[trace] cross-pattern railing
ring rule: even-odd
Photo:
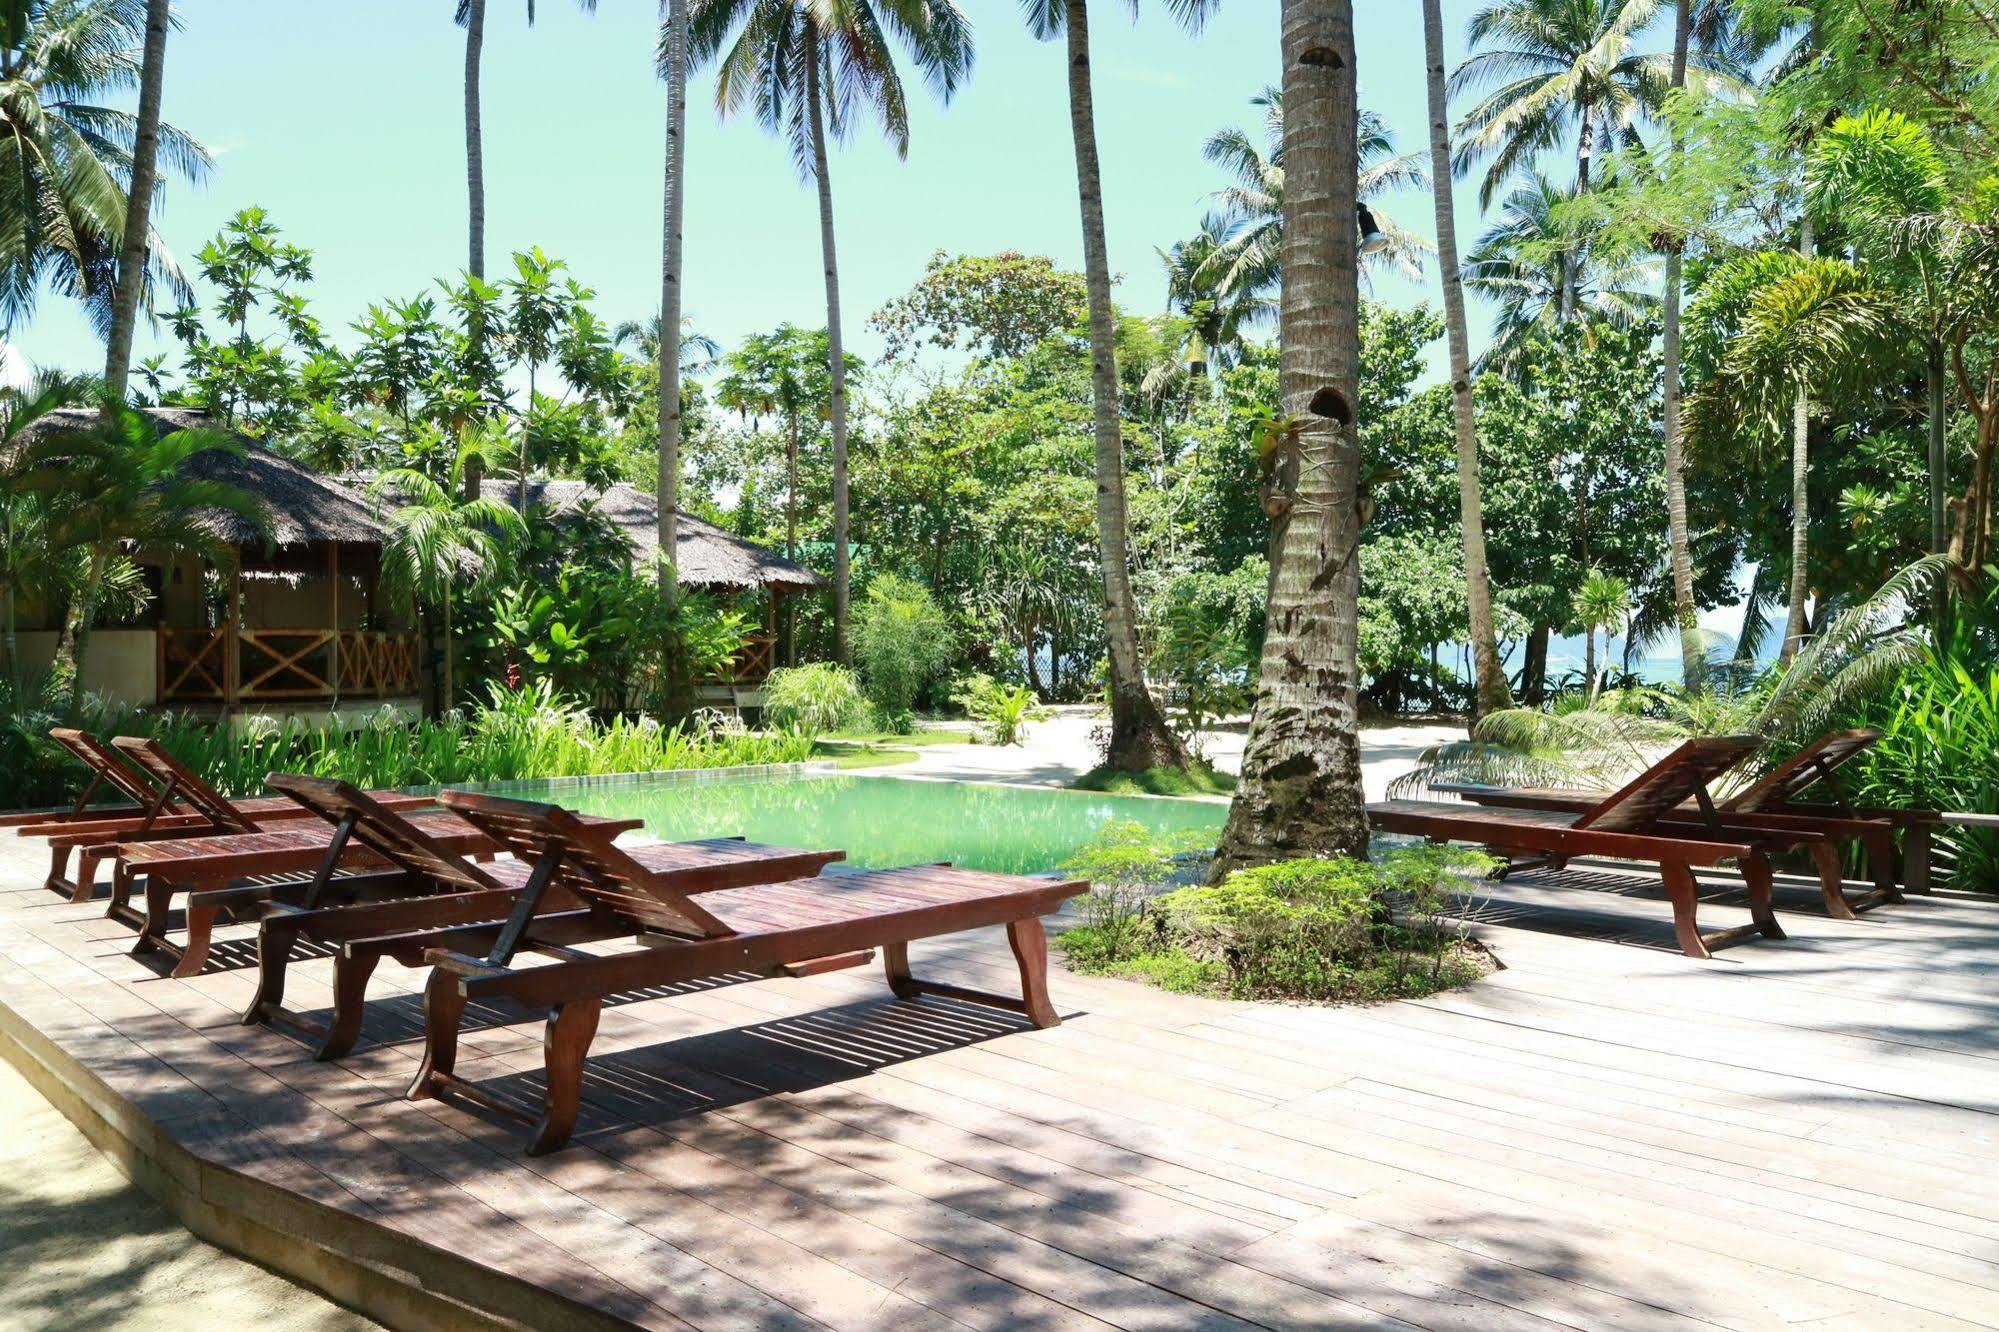
[[[760,683],[768,677],[774,664],[776,639],[771,636],[757,635],[748,637],[728,665],[711,675],[705,683]]]
[[[159,695],[162,702],[287,700],[414,695],[418,688],[418,656],[415,636],[409,633],[318,628],[266,628],[237,630],[228,625],[206,629],[186,629],[163,626],[159,629]]]

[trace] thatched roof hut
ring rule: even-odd
[[[189,477],[230,484],[252,496],[262,507],[261,523],[229,510],[211,510],[200,516],[201,524],[226,543],[239,546],[263,543],[281,547],[300,546],[321,542],[380,546],[385,534],[368,497],[291,459],[248,437],[235,435],[241,453],[209,449],[191,457],[182,472]],[[144,410],[163,436],[185,429],[223,427],[198,409],[150,408]],[[95,417],[95,409],[62,409],[49,413],[36,428],[87,428]]]
[[[828,585],[825,576],[776,552],[681,511],[679,519],[676,565],[683,585],[715,591],[772,590],[781,593],[809,591]],[[536,480],[527,483],[530,508],[557,515],[588,502],[635,544],[642,563],[648,561],[658,550],[658,506],[655,494],[622,482],[600,492],[582,481]],[[487,481],[482,488],[483,497],[514,507],[519,502],[519,486],[513,481]]]

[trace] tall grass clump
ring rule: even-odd
[[[255,794],[271,771],[294,772],[345,780],[362,787],[432,786],[800,762],[811,756],[811,740],[798,734],[725,731],[709,733],[662,725],[647,718],[596,722],[578,703],[542,688],[509,691],[495,687],[488,705],[434,720],[409,721],[386,709],[365,726],[349,729],[268,722],[216,727],[179,714],[143,716],[99,710],[74,720],[104,734],[154,734],[170,752],[229,795]],[[84,777],[82,769],[47,739],[48,728],[61,722],[47,712],[23,709],[0,718],[0,808],[33,807],[73,798]]]

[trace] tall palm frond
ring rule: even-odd
[[[100,335],[109,329],[117,256],[123,238],[136,115],[103,103],[130,95],[138,85],[147,5],[141,0],[12,0],[0,24],[0,188],[0,330],[10,330],[30,319],[43,289],[77,300]],[[190,182],[204,179],[210,160],[207,150],[170,124],[159,125],[159,161]],[[150,310],[154,291],[164,287],[181,301],[192,294],[174,258],[154,234],[148,236],[144,297]]]

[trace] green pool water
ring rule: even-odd
[[[542,797],[590,814],[644,818],[648,833],[669,841],[734,834],[777,845],[844,849],[849,864],[867,869],[944,860],[966,868],[1027,874],[1052,870],[1112,818],[1135,820],[1162,833],[1219,832],[1226,814],[1225,805],[1194,801],[1125,797],[1016,786],[842,775],[775,780],[663,782],[654,785],[552,790]],[[510,785],[507,793],[536,798],[533,791]]]

